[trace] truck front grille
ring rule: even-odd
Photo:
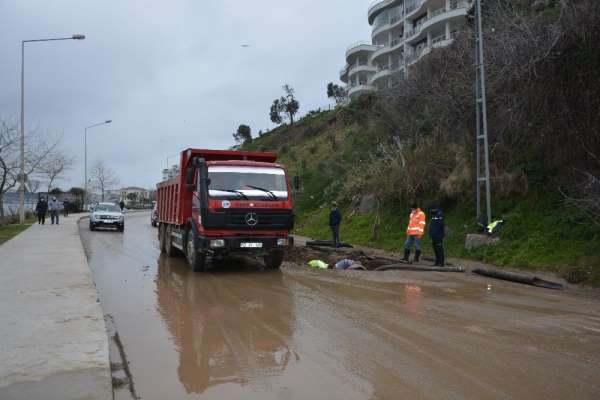
[[[256,229],[263,230],[268,230],[293,229],[294,217],[292,211],[280,210],[266,210],[244,209],[231,209],[226,211],[226,222],[227,228],[233,229],[246,230]],[[253,223],[255,219],[257,223]]]

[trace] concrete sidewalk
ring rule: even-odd
[[[26,399],[63,400],[80,399],[107,400],[112,399],[112,388],[109,359],[108,340],[102,312],[78,232],[77,222],[79,217],[74,215],[66,218],[61,217],[61,225],[50,225],[48,218],[45,226],[35,225],[11,240],[0,246],[0,400],[22,400]]]

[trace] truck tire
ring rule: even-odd
[[[166,253],[166,249],[165,232],[165,227],[162,223],[159,227],[158,231],[158,235],[160,251],[162,254]]]
[[[164,231],[163,235],[164,239],[165,253],[167,257],[171,257],[175,256],[176,252],[176,248],[173,246],[172,241],[172,237],[171,232],[172,230],[170,226],[167,226]]]
[[[280,251],[274,251],[268,255],[264,256],[264,263],[266,268],[271,269],[279,269],[283,261],[284,255],[284,253]]]
[[[185,248],[186,258],[191,268],[194,272],[204,272],[206,267],[206,253],[197,251],[194,241],[194,236],[193,232],[189,231],[186,235],[186,246]]]

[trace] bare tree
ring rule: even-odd
[[[74,162],[74,158],[66,156],[65,154],[59,151],[56,151],[48,155],[48,156],[39,166],[38,173],[47,183],[47,193],[53,188],[53,184],[62,178],[65,172],[71,168]]]
[[[102,161],[97,161],[93,166],[90,172],[90,179],[94,188],[100,191],[101,195],[101,201],[104,201],[105,196],[105,192],[116,186],[120,182],[115,172],[108,168]]]
[[[5,193],[18,186],[20,173],[20,162],[19,139],[18,125],[15,123],[9,123],[4,120],[0,120],[0,218],[4,218],[4,197]],[[39,172],[40,165],[54,152],[61,140],[61,136],[41,134],[36,130],[27,133],[25,151],[25,176],[32,176]]]

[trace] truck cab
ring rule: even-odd
[[[285,166],[275,163],[277,156],[272,153],[188,149],[182,153],[179,176],[157,185],[157,207],[161,250],[169,255],[176,250],[182,251],[191,267],[197,271],[204,271],[209,259],[219,260],[231,255],[248,255],[262,257],[267,268],[277,268],[281,265],[285,252],[292,244],[290,233],[294,225],[292,190]]]

